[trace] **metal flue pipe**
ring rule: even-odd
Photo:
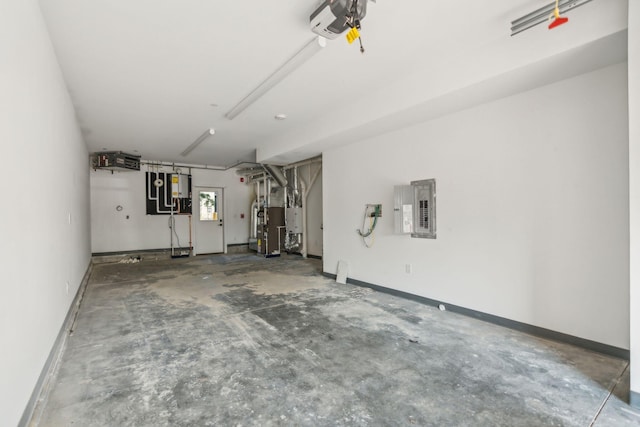
[[[281,168],[277,166],[264,164],[263,167],[274,179],[282,188],[286,188],[288,182],[286,177],[283,172]]]

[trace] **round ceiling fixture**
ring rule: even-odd
[[[285,114],[281,113],[276,115],[275,114],[274,118],[281,121],[287,119],[288,116]]]

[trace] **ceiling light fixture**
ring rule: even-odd
[[[209,137],[215,133],[215,129],[211,128],[207,130],[200,136],[190,145],[179,155],[184,156],[186,156]]]
[[[286,77],[326,46],[326,38],[319,36],[313,39],[309,42],[293,56],[288,60],[229,111],[224,116],[230,120],[232,120],[236,117]]]
[[[274,116],[275,119],[278,120],[283,121],[281,120],[286,120],[288,116],[285,114],[281,113]]]
[[[526,15],[511,22],[511,36],[513,36],[540,24],[548,22],[549,17],[552,13],[554,16],[557,8],[558,14],[563,14],[571,10],[590,2],[592,0],[559,0]]]

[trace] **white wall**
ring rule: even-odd
[[[628,262],[629,226],[628,182],[627,65],[620,64],[399,131],[324,152],[324,271],[335,274],[338,260],[349,261],[351,278],[399,290],[615,346],[629,349]],[[437,178],[437,240],[417,239],[393,234],[393,186],[429,178]],[[383,213],[372,249],[365,248],[355,230],[361,226],[365,203],[383,203]],[[412,264],[412,274],[405,273],[405,264]]]
[[[240,178],[233,169],[223,172],[200,170],[192,170],[193,182],[195,186],[224,187],[224,211],[225,215],[224,220],[225,242],[227,245],[236,244],[244,244],[248,243],[250,228],[250,209],[252,201],[255,197],[253,185],[249,185],[240,182]],[[244,214],[244,218],[241,218],[241,214]]]
[[[323,257],[323,220],[322,181],[322,169],[319,174],[314,184],[309,191],[307,203],[307,233],[308,255]],[[312,175],[318,167],[322,168],[322,163],[310,165]],[[308,182],[308,177],[304,179]]]
[[[107,171],[91,171],[91,220],[92,252],[97,253],[166,248],[170,248],[170,234],[167,215],[146,215],[145,194],[145,177],[146,167],[142,166],[141,171],[111,173]],[[192,169],[192,186],[201,186],[224,187],[225,244],[248,243],[250,218],[250,206],[253,195],[253,188],[241,182],[234,170],[220,171]],[[176,228],[182,245],[186,246],[189,239],[188,217],[179,215],[176,219]],[[171,167],[163,167],[160,171],[171,172]],[[115,210],[118,205],[124,208],[120,211]],[[186,169],[182,167],[182,173],[188,173]],[[239,218],[243,212],[245,218]]]
[[[630,238],[631,242],[630,251],[630,278],[631,348],[631,380],[632,402],[636,407],[640,407],[640,265],[638,261],[640,257],[640,4],[636,1],[629,0],[629,7],[629,111],[629,123],[630,133],[629,137],[630,183]]]
[[[33,391],[90,261],[88,174],[88,154],[76,121],[73,108],[36,0],[1,1],[0,8],[0,139],[2,146],[4,203],[0,211],[2,234],[0,253],[2,272],[0,295],[0,423],[9,427],[18,423]]]
[[[298,178],[303,182],[308,192],[307,200],[302,203],[306,203],[307,225],[307,255],[322,257],[323,253],[323,233],[322,228],[323,224],[322,199],[322,161],[304,165],[298,167]],[[314,175],[317,175],[314,182]]]

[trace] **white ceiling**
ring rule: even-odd
[[[137,153],[150,160],[225,166],[241,161],[287,163],[312,156],[333,145],[352,142],[375,133],[386,132],[626,59],[627,0],[596,0],[569,13],[570,23],[551,31],[542,26],[510,38],[510,21],[547,4],[550,0],[458,0],[381,0],[370,4],[361,32],[366,54],[340,36],[235,119],[225,119],[224,114],[314,37],[307,23],[319,0],[274,1],[168,0],[40,0],[41,5],[89,151],[114,150]],[[185,158],[179,154],[210,126],[217,132]],[[285,122],[273,119],[278,112],[289,115]]]

